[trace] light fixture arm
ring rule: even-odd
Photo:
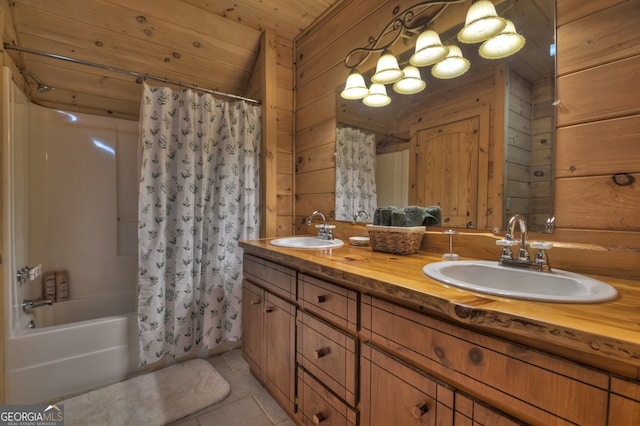
[[[414,33],[418,33],[433,23],[433,21],[443,13],[449,5],[465,2],[469,0],[427,0],[418,3],[406,9],[393,18],[382,30],[376,38],[368,40],[371,47],[361,47],[351,50],[346,56],[344,60],[344,65],[349,69],[356,69],[368,60],[371,54],[383,52],[393,46],[405,32]],[[426,21],[417,19],[426,11],[434,6],[441,6],[432,15],[425,17]],[[396,33],[393,38],[384,44],[380,45],[381,39],[394,32]],[[351,63],[352,57],[359,53],[365,54],[357,62]]]

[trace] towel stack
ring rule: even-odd
[[[379,207],[374,211],[373,225],[406,227],[423,226],[437,226],[441,224],[441,210],[439,206],[422,207],[418,206],[408,206],[400,209],[394,206],[387,206],[385,207]]]

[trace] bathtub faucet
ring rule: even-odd
[[[24,299],[22,305],[23,310],[26,314],[27,313],[31,312],[34,308],[36,308],[47,305],[52,305],[53,301],[50,299],[42,299],[36,300]]]

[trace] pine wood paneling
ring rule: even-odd
[[[601,0],[595,1],[573,0],[556,0],[557,20],[557,25],[561,26],[573,21],[577,20],[590,14],[623,2],[627,0]]]
[[[304,173],[326,169],[331,169],[335,167],[335,144],[325,144],[304,151],[298,154],[296,165],[296,173]]]
[[[558,0],[558,65],[561,76],[557,81],[557,120],[555,210],[557,227],[577,230],[563,235],[572,240],[590,237],[609,241],[616,246],[637,247],[640,228],[640,206],[637,180],[640,173],[640,152],[637,146],[640,87],[637,83],[640,68],[639,41],[640,14],[636,12],[640,4],[637,0],[619,1],[580,2],[572,0]],[[628,173],[635,182],[625,186],[616,185],[612,177],[618,173]],[[591,235],[582,230],[599,231]],[[616,231],[624,231],[628,233],[623,235]]]
[[[556,219],[563,227],[570,228],[601,229],[611,230],[640,231],[640,215],[636,212],[640,211],[640,173],[631,173],[631,177],[636,182],[627,186],[619,186],[614,183],[612,176],[596,176],[556,179],[556,208]]]
[[[563,76],[558,78],[558,96],[559,102],[557,122],[559,127],[575,124],[595,121],[635,114],[640,111],[638,100],[640,96],[640,85],[636,83],[640,77],[640,55],[583,71]]]
[[[640,0],[630,0],[581,19],[558,28],[558,37],[563,43],[558,45],[557,70],[559,76],[582,69],[593,67],[640,54],[640,31],[638,31],[638,15],[640,11]]]
[[[640,115],[634,115],[626,117],[558,128],[558,138],[562,140],[562,144],[558,145],[556,153],[557,168],[556,173],[558,178],[584,176],[633,172],[640,172]]]

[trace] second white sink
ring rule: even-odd
[[[601,281],[575,273],[555,269],[550,272],[543,272],[502,266],[496,261],[443,261],[429,264],[424,266],[423,273],[429,277],[447,284],[473,291],[505,297],[521,299],[552,302],[575,303],[591,303],[608,301],[616,298],[618,293],[615,288]]]
[[[281,247],[305,249],[314,249],[337,248],[343,246],[343,241],[339,239],[327,240],[323,240],[316,237],[308,236],[303,237],[287,237],[275,239],[270,241],[270,244]]]

